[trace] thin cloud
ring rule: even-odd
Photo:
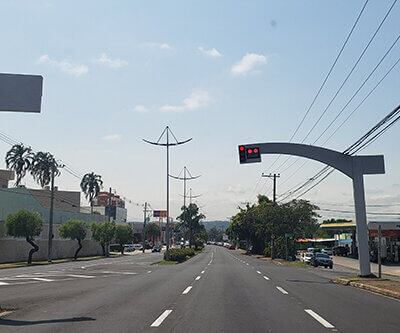
[[[234,75],[245,75],[251,71],[257,66],[261,64],[265,64],[267,60],[267,58],[263,55],[252,53],[247,53],[243,58],[232,67],[231,72]]]
[[[112,59],[107,56],[106,53],[102,53],[100,57],[94,61],[98,62],[97,63],[105,65],[111,68],[120,68],[128,65],[128,61],[124,60],[118,58]]]
[[[111,134],[104,136],[102,139],[105,141],[112,141],[119,140],[121,137],[121,135],[117,134]]]
[[[150,48],[158,48],[164,50],[170,50],[174,48],[170,45],[166,43],[160,43],[150,42],[146,42],[141,44],[140,43],[141,47]]]
[[[62,71],[75,76],[78,77],[87,73],[88,73],[89,69],[86,65],[82,65],[70,63],[64,60],[59,61],[52,59],[46,54],[39,57],[38,62],[39,64],[43,64],[47,63],[55,67],[56,67]]]
[[[146,106],[140,105],[136,105],[133,110],[133,111],[138,112],[144,113],[149,111],[148,108],[144,107]]]
[[[161,107],[160,106],[160,111],[167,112],[182,112],[190,110],[194,110],[199,108],[208,106],[210,102],[214,101],[207,91],[195,91],[190,94],[189,97],[185,98],[181,103],[181,105],[165,105]]]
[[[222,55],[219,51],[214,48],[213,48],[209,50],[204,49],[202,46],[199,46],[198,48],[201,53],[202,51],[202,53],[212,57],[221,57]]]

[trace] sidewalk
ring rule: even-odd
[[[358,259],[355,259],[346,257],[336,256],[332,256],[333,261],[334,265],[338,265],[357,270],[359,270],[359,263]],[[382,265],[382,274],[400,277],[400,264],[396,265]],[[371,272],[376,275],[378,275],[378,264],[374,263],[371,262]]]

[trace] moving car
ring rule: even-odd
[[[162,249],[158,246],[154,246],[153,245],[152,252],[160,252],[161,250]]]
[[[333,267],[333,262],[330,256],[326,254],[322,253],[315,253],[312,257],[310,262],[314,267],[323,266],[326,268],[329,267],[331,270]]]

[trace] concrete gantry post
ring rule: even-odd
[[[359,264],[361,277],[371,275],[368,242],[368,235],[366,214],[364,182],[363,177],[366,174],[385,174],[384,159],[383,155],[363,156],[353,156],[325,148],[302,144],[290,143],[256,143],[254,144],[239,145],[239,157],[240,163],[248,163],[261,162],[261,154],[282,154],[299,156],[315,160],[328,165],[342,172],[353,180],[353,189],[355,208],[356,222],[359,250]]]

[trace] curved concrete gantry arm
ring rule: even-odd
[[[250,145],[259,147],[261,154],[282,154],[293,155],[307,158],[318,161],[333,167],[353,179],[355,175],[355,169],[362,174],[381,174],[385,173],[384,162],[383,155],[363,156],[352,156],[332,150],[320,147],[302,144],[292,143],[259,143]]]
[[[353,156],[324,148],[309,145],[293,143],[259,143],[257,144],[245,145],[246,149],[254,148],[258,148],[261,154],[283,154],[299,156],[315,160],[328,165],[342,172],[353,180],[353,188],[357,231],[360,272],[361,276],[367,276],[371,274],[369,257],[368,234],[366,213],[363,174],[385,174],[384,160],[383,155],[365,156]],[[261,159],[253,161],[261,161]]]

